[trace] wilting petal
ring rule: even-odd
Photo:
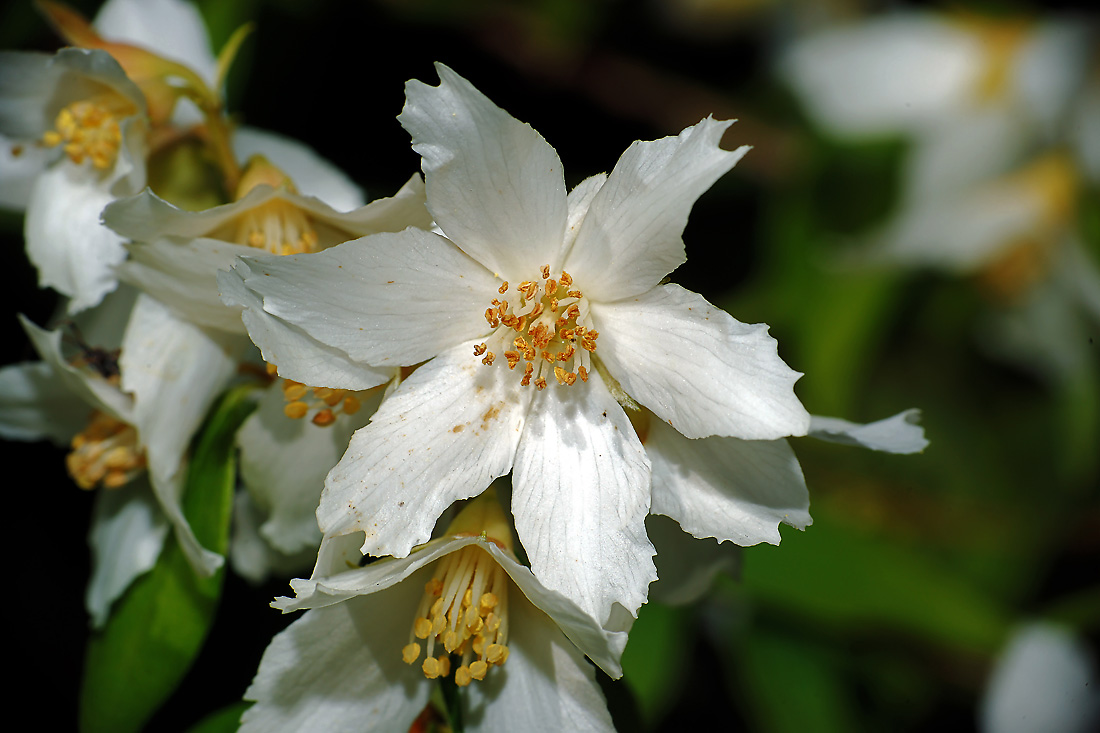
[[[652,561],[653,549],[645,532],[644,520],[649,508],[649,461],[622,408],[615,402],[597,374],[568,388],[554,385],[540,392],[533,401],[518,450],[513,478],[512,508],[519,536],[531,562],[532,570],[543,584],[566,595],[601,623],[606,622],[616,601],[633,614],[645,602],[647,586],[657,577]]]
[[[920,409],[908,409],[889,418],[866,424],[854,423],[843,419],[817,416],[812,416],[808,435],[825,441],[858,446],[889,453],[908,454],[922,452],[929,444],[920,425]]]
[[[104,38],[114,42],[124,42],[152,51],[163,57],[180,63],[192,69],[212,88],[216,75],[216,64],[203,18],[193,3],[180,0],[108,0],[97,13],[93,25]]]
[[[564,267],[583,288],[587,296],[598,301],[614,301],[647,291],[686,260],[682,235],[689,213],[697,198],[733,166],[749,150],[746,145],[733,152],[722,150],[718,145],[723,133],[733,122],[708,118],[674,136],[652,141],[636,141],[622,156],[606,182],[591,201],[572,250],[567,255]]]
[[[406,105],[398,119],[413,138],[413,147],[423,158],[430,211],[443,232],[465,252],[494,272],[518,282],[545,263],[558,270],[567,216],[566,192],[562,166],[556,152],[534,129],[509,115],[445,65],[436,63],[441,85],[432,88],[416,80],[406,83]]]
[[[593,304],[593,319],[600,334],[596,354],[630,395],[689,438],[723,435],[755,440],[805,434],[810,418],[793,391],[793,384],[801,374],[790,369],[778,356],[776,343],[763,324],[743,324],[706,302],[701,296],[674,285],[665,285],[625,301]]]

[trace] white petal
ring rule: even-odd
[[[696,602],[709,591],[717,577],[721,575],[736,577],[741,566],[742,549],[731,543],[719,543],[712,538],[698,539],[685,532],[676,521],[668,517],[652,514],[646,520],[647,532],[657,552],[655,561],[659,578],[649,587],[649,601],[672,606],[686,605]]]
[[[602,624],[607,621],[616,602],[634,614],[645,601],[648,584],[656,578],[652,547],[645,532],[644,520],[649,508],[649,462],[629,420],[595,373],[588,381],[566,387],[555,384],[538,393],[532,403],[518,451],[513,476],[512,508],[518,534],[536,575],[544,585],[567,596]]]
[[[494,479],[510,471],[532,391],[519,386],[518,376],[500,364],[487,368],[473,354],[474,341],[453,348],[420,367],[382,405],[368,426],[355,434],[344,457],[328,476],[316,517],[325,535],[362,531],[366,534],[364,554],[405,556],[413,546],[427,541],[437,518],[454,501],[479,494]]]
[[[217,280],[224,304],[243,307],[241,317],[251,339],[260,349],[266,362],[276,365],[280,376],[314,386],[360,390],[370,388],[386,382],[393,376],[391,370],[373,368],[352,359],[339,350],[321,343],[298,328],[264,311],[261,298],[245,287],[243,279],[251,274],[247,261],[240,260],[233,271],[218,273]]]
[[[899,454],[909,454],[921,452],[927,447],[928,441],[924,436],[924,429],[919,425],[920,409],[908,409],[891,417],[867,424],[858,424],[843,419],[818,416],[811,416],[809,435],[825,441],[868,448],[874,450]]]
[[[101,627],[107,619],[111,604],[121,596],[134,580],[154,566],[162,548],[170,526],[160,509],[146,480],[142,478],[118,489],[101,490],[97,498],[88,538],[93,557],[92,572],[85,595],[85,602],[94,627]]]
[[[499,283],[490,273],[444,238],[417,228],[394,234],[378,234],[315,254],[252,258],[248,262],[250,273],[244,276],[245,286],[263,297],[264,311],[297,326],[319,341],[347,353],[352,359],[376,366],[412,365],[430,358],[446,348],[489,332],[484,313],[498,293]]]
[[[1086,642],[1068,629],[1048,622],[1034,622],[1018,630],[1009,641],[994,669],[981,703],[980,720],[982,733],[1029,733],[1036,731],[1055,733],[1084,733],[1095,730],[1100,723],[1100,694],[1097,690],[1098,675],[1096,659],[1090,652]]]
[[[406,104],[398,119],[413,138],[413,148],[422,156],[430,210],[442,231],[472,257],[503,277],[515,281],[534,277],[543,263],[558,269],[567,216],[566,192],[562,166],[556,152],[536,131],[499,108],[463,78],[444,65],[435,64],[442,84],[434,88],[414,80],[406,84]]]
[[[228,557],[233,572],[253,584],[258,585],[273,577],[282,578],[297,576],[308,572],[315,559],[320,533],[315,529],[317,540],[312,547],[291,555],[278,552],[259,534],[259,528],[267,517],[253,502],[247,491],[238,491],[234,498],[232,527]]]
[[[365,730],[406,731],[428,702],[431,686],[417,667],[406,665],[401,658],[402,640],[408,635],[417,601],[424,588],[410,582],[373,596],[354,599],[336,607],[311,610],[272,640],[263,656],[256,676],[243,697],[257,702],[242,716],[241,732],[296,733],[307,730],[345,732]]]
[[[483,680],[465,688],[463,718],[464,728],[472,733],[504,731],[527,731],[614,732],[614,728],[602,693],[595,679],[593,668],[547,617],[529,604],[521,601],[509,608],[509,656],[505,664],[490,671]]]
[[[243,424],[237,435],[237,442],[240,447],[240,468],[242,479],[250,493],[267,517],[259,531],[272,546],[284,553],[295,553],[309,547],[316,548],[321,538],[315,514],[326,475],[336,464],[346,449],[353,433],[367,423],[381,398],[381,390],[354,415],[338,415],[334,423],[326,427],[320,427],[305,419],[291,419],[283,412],[286,404],[280,382],[276,382],[266,390],[258,408]]]
[[[163,57],[180,63],[194,70],[208,85],[214,86],[216,74],[216,61],[212,51],[204,22],[194,4],[180,0],[108,0],[97,13],[93,25],[103,38],[113,41],[128,43],[154,52]]]
[[[4,135],[0,135],[0,208],[15,211],[23,211],[27,206],[35,180],[44,170],[52,152],[45,148],[29,144],[18,144]]]
[[[593,321],[600,334],[595,353],[628,394],[689,438],[723,435],[749,439],[769,439],[806,433],[810,417],[793,392],[793,383],[802,375],[790,369],[777,355],[777,345],[765,324],[742,324],[698,295],[671,283],[621,302],[592,304]]]
[[[530,603],[543,615],[543,624],[546,616],[586,655],[612,677],[618,679],[622,674],[620,659],[627,640],[627,634],[622,631],[609,631],[601,627],[592,616],[562,594],[548,588],[527,568],[521,565],[497,546],[485,540],[479,540],[480,545],[495,558]],[[514,628],[516,624],[509,624]]]
[[[784,523],[803,529],[810,524],[808,492],[796,456],[784,440],[752,441],[720,437],[690,440],[660,421],[652,419],[644,445],[653,465],[653,513],[666,515],[676,520],[685,531],[699,538],[713,537],[745,546],[764,542],[780,544],[778,525]]]
[[[856,136],[881,134],[914,129],[944,116],[968,101],[986,60],[980,41],[960,25],[929,15],[901,14],[823,31],[795,44],[782,60],[780,70],[817,121],[835,134]]]
[[[1090,50],[1094,42],[1089,26],[1068,18],[1060,21],[1048,21],[1040,24],[1029,34],[1022,46],[1010,59],[1012,83],[1019,100],[1018,110],[1039,123],[1044,134],[1052,138],[1061,134],[1067,111],[1080,92],[1089,66]]]
[[[38,327],[21,315],[20,322],[32,343],[44,362],[48,364],[79,402],[83,402],[89,410],[97,409],[125,422],[133,422],[133,400],[93,370],[77,368],[69,364],[62,355],[61,343],[62,335],[61,330],[47,331]]]
[[[67,47],[54,54],[23,52],[0,52],[0,133],[17,139],[36,141],[47,131],[53,128],[56,116],[62,107],[92,94],[113,92],[123,96],[141,111],[145,111],[145,100],[140,90],[127,76],[116,60],[104,51]]]
[[[563,247],[564,251],[568,252],[572,247],[580,231],[581,227],[593,200],[607,180],[607,174],[600,173],[589,177],[573,188],[568,195],[568,214],[567,227]]]
[[[222,558],[199,545],[182,513],[180,502],[183,473],[180,464],[194,434],[215,399],[236,372],[244,339],[209,332],[177,318],[165,306],[143,294],[138,299],[125,335],[120,361],[123,390],[134,395],[135,402],[133,423],[146,449],[152,485],[165,513],[172,522],[185,553],[199,572],[212,572],[222,563]]]
[[[685,129],[677,136],[648,142],[636,141],[624,153],[609,177],[592,200],[574,245],[566,258],[565,267],[588,298],[603,301],[616,300],[645,292],[686,260],[681,236],[695,200],[722,175],[732,168],[748,149],[746,145],[732,152],[718,148],[722,133],[733,123],[706,118],[696,125]]]
[[[223,303],[217,285],[218,272],[230,269],[239,255],[254,254],[254,249],[210,239],[195,239],[184,244],[166,240],[159,240],[149,243],[126,245],[131,257],[118,268],[119,276],[125,281],[156,297],[160,301],[174,310],[180,318],[199,325],[242,335],[246,331],[238,310]]]
[[[26,210],[25,233],[28,257],[38,269],[40,286],[54,288],[70,298],[69,311],[73,313],[95,305],[118,284],[114,268],[126,258],[121,236],[99,223],[102,209],[114,198],[109,190],[108,181],[101,179],[87,167],[78,167],[65,160],[47,169],[36,181]]]
[[[337,211],[349,211],[363,206],[366,200],[361,189],[337,167],[317,154],[312,148],[296,140],[269,131],[243,126],[234,130],[232,141],[233,149],[241,161],[246,161],[253,155],[262,155],[291,178],[298,190],[304,195],[316,197]]]
[[[48,364],[39,362],[8,365],[0,369],[0,437],[9,440],[33,441],[48,439],[60,445],[67,445],[70,439],[86,426],[92,407],[68,387],[67,381]]]

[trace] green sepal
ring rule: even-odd
[[[105,627],[89,636],[81,692],[80,729],[86,733],[106,731],[117,733],[140,730],[176,688],[198,654],[212,624],[222,590],[225,569],[203,579],[197,576],[173,535],[169,536],[154,568],[136,580],[117,603]],[[227,551],[236,468],[235,433],[254,408],[251,385],[230,390],[211,413],[195,441],[182,499],[183,513],[202,546],[224,555]]]

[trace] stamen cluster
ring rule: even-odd
[[[425,592],[417,609],[408,644],[402,650],[402,660],[411,665],[420,657],[421,645],[416,640],[426,640],[426,656],[422,664],[422,672],[428,680],[447,676],[451,669],[450,654],[459,657],[459,665],[454,674],[455,685],[463,686],[484,678],[490,666],[504,664],[510,654],[506,645],[507,627],[508,580],[503,569],[486,551],[474,544],[442,557],[436,564],[432,579],[425,586]],[[437,643],[442,645],[444,653],[435,656]]]
[[[361,404],[360,400],[348,390],[319,387],[310,387],[294,380],[284,379],[282,387],[285,402],[284,414],[291,419],[301,419],[312,413],[311,423],[321,427],[326,427],[334,423],[338,415],[343,414],[352,415],[359,411]],[[268,365],[269,372],[274,372],[274,366]]]
[[[64,152],[74,163],[81,164],[88,158],[97,170],[107,170],[113,167],[122,143],[121,130],[116,113],[111,104],[101,100],[91,99],[78,101],[63,108],[55,118],[55,129],[43,134],[42,143],[50,148],[61,145]]]
[[[539,391],[548,386],[546,376],[551,370],[560,385],[572,385],[579,379],[586,382],[591,366],[589,353],[595,352],[599,332],[581,324],[587,319],[587,305],[582,292],[573,288],[573,279],[563,270],[558,279],[552,279],[549,264],[541,267],[541,278],[520,283],[512,296],[508,297],[509,283],[505,280],[498,291],[505,298],[494,298],[484,315],[487,322],[496,330],[491,339],[499,344],[510,371],[525,361],[521,385],[528,386],[533,383]],[[497,355],[486,342],[475,346],[474,355],[483,357],[481,363],[492,366]]]
[[[97,410],[92,416],[88,426],[71,440],[72,451],[66,456],[66,466],[69,473],[80,488],[90,490],[101,484],[106,489],[120,488],[147,466],[145,452],[139,447],[137,433],[133,426]]]
[[[264,250],[277,255],[310,253],[317,250],[319,237],[308,216],[301,210],[289,202],[278,200],[272,200],[243,214],[236,223],[236,230],[230,239],[243,245]]]

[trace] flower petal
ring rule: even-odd
[[[164,58],[179,62],[197,72],[206,83],[213,86],[216,76],[216,62],[202,17],[194,4],[180,0],[110,0],[101,7],[94,20],[94,27],[105,38],[115,42],[125,42],[154,52]]]
[[[233,333],[244,334],[245,328],[238,310],[223,303],[217,285],[217,273],[231,268],[237,257],[255,253],[254,249],[210,239],[196,239],[183,244],[165,240],[125,246],[131,257],[117,268],[120,279],[155,296],[158,300],[173,309],[183,319],[199,325]]]
[[[345,455],[329,475],[316,516],[325,536],[361,531],[367,535],[362,550],[365,554],[405,556],[413,546],[428,540],[436,520],[451,503],[480,493],[492,480],[510,471],[532,391],[519,386],[518,377],[500,364],[486,368],[473,355],[474,342],[468,342],[443,353],[417,369],[381,406],[367,427],[355,433]]]
[[[34,362],[6,366],[0,369],[0,437],[9,440],[33,441],[47,439],[63,446],[87,424],[91,406],[70,389],[66,379],[59,374],[48,363]]]
[[[38,327],[20,315],[20,322],[36,350],[45,363],[49,365],[73,395],[89,409],[97,409],[125,422],[133,422],[133,399],[91,369],[80,369],[69,364],[62,355],[61,343],[62,335],[61,330],[47,331]]]
[[[566,192],[562,166],[556,152],[534,129],[509,115],[445,65],[436,63],[441,85],[432,88],[414,79],[406,84],[406,104],[398,119],[412,137],[414,150],[422,156],[430,210],[440,229],[466,253],[496,273],[514,281],[533,277],[543,263],[558,269],[567,216]]]
[[[243,280],[252,273],[246,261],[240,260],[233,271],[217,273],[217,281],[225,305],[243,307],[241,317],[251,339],[260,349],[265,361],[278,367],[279,376],[313,386],[359,390],[372,388],[389,380],[393,377],[392,370],[372,368],[352,359],[340,350],[323,344],[309,336],[299,328],[269,314],[263,310],[261,298],[245,286]]]
[[[750,441],[721,437],[690,440],[660,421],[652,420],[644,443],[653,465],[652,512],[674,518],[685,531],[698,538],[715,537],[721,542],[728,541],[744,546],[765,542],[780,544],[778,525],[782,522],[802,529],[810,524],[808,491],[796,457],[785,440]]]
[[[793,392],[793,383],[802,375],[790,369],[777,355],[777,345],[764,324],[742,324],[698,295],[670,283],[625,301],[592,304],[593,320],[600,334],[596,355],[629,394],[690,439],[720,434],[748,439],[769,439],[806,433],[810,417]]]
[[[336,464],[346,449],[353,433],[367,423],[381,399],[381,390],[354,415],[339,415],[333,424],[322,428],[305,419],[291,419],[283,412],[287,403],[277,382],[266,390],[256,411],[246,419],[236,437],[240,450],[240,472],[245,486],[267,517],[259,529],[262,536],[276,549],[289,555],[310,547],[316,548],[321,538],[315,514],[326,475]]]
[[[106,622],[111,606],[125,591],[135,579],[152,568],[155,564],[170,526],[161,511],[145,477],[120,488],[100,491],[97,498],[88,538],[93,553],[92,572],[85,595],[85,603],[94,627],[99,628]]]
[[[567,730],[571,732],[614,732],[614,727],[592,667],[547,616],[529,604],[521,601],[509,609],[509,654],[507,663],[487,676],[485,680],[467,687],[463,699],[463,721],[465,729],[473,733],[509,730]]]
[[[36,179],[44,170],[53,152],[39,146],[16,143],[4,135],[0,135],[0,209],[7,209],[20,212],[26,208]]]
[[[916,129],[966,104],[983,69],[984,54],[978,39],[958,25],[929,15],[899,14],[870,22],[837,27],[811,36],[793,46],[782,60],[780,70],[818,121],[836,135],[874,135]]]
[[[620,631],[608,631],[601,627],[593,617],[563,595],[544,586],[533,573],[491,542],[480,540],[482,547],[494,557],[527,599],[543,617],[541,623],[545,623],[546,616],[586,655],[610,676],[616,679],[622,675],[620,659],[627,640],[627,633]]]
[[[519,446],[513,476],[512,508],[517,532],[531,563],[532,570],[545,586],[563,593],[602,624],[606,623],[616,602],[634,614],[646,599],[647,586],[657,577],[652,559],[654,552],[645,532],[644,520],[649,508],[649,461],[629,421],[597,374],[568,388],[553,384],[534,398]]]
[[[354,360],[375,366],[395,366],[417,364],[458,343],[485,334],[490,330],[483,313],[497,293],[499,283],[481,266],[441,236],[418,229],[408,229],[400,233],[372,235],[316,254],[249,258],[249,273],[243,275],[245,286],[262,297],[264,311],[298,327],[322,343],[345,352]]]
[[[121,237],[100,223],[100,216],[105,206],[113,200],[108,180],[102,179],[88,167],[78,167],[67,161],[62,161],[43,172],[35,182],[26,211],[25,234],[28,257],[38,270],[40,287],[52,287],[70,298],[69,312],[74,313],[98,304],[106,294],[117,287],[117,277],[114,269],[126,256]]]
[[[427,703],[431,688],[418,669],[404,664],[400,652],[400,640],[408,635],[411,617],[424,587],[409,582],[369,597],[357,598],[335,607],[311,610],[276,636],[265,651],[256,676],[243,697],[256,703],[243,715],[240,731],[297,733],[304,730],[347,731],[364,729],[406,731]]]
[[[232,147],[240,160],[246,161],[254,155],[262,155],[289,176],[303,195],[316,197],[338,211],[350,211],[365,205],[364,192],[339,168],[316,153],[312,148],[294,139],[270,131],[244,126],[233,130]]]
[[[734,165],[749,149],[743,146],[732,152],[720,149],[719,140],[733,121],[718,121],[708,118],[675,136],[653,141],[633,143],[622,156],[606,182],[592,200],[573,246],[566,258],[565,267],[590,299],[612,301],[646,292],[686,260],[681,237],[691,209],[697,198]]]
[[[192,438],[214,400],[235,373],[244,342],[243,338],[208,332],[176,317],[163,305],[146,295],[141,295],[136,302],[124,339],[120,362],[123,390],[134,395],[133,423],[146,449],[152,485],[164,511],[175,528],[181,545],[197,572],[211,573],[223,563],[220,556],[200,546],[182,513],[180,502],[182,487],[182,460]]]
[[[272,578],[282,579],[307,573],[315,560],[320,534],[314,525],[317,540],[308,548],[290,555],[278,551],[260,535],[259,530],[266,517],[264,513],[251,498],[247,491],[238,491],[234,498],[232,528],[228,557],[232,571],[254,585],[258,585]]]
[[[888,418],[866,424],[859,424],[838,418],[811,416],[809,435],[825,441],[868,448],[873,450],[899,454],[909,454],[922,452],[929,444],[919,423],[920,417],[920,409],[909,409]]]

